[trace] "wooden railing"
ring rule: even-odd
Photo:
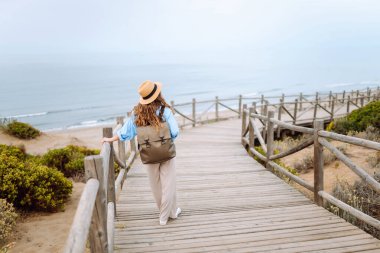
[[[357,175],[369,185],[376,193],[380,194],[380,183],[378,182],[362,168],[330,143],[328,139],[360,146],[380,151],[380,143],[330,132],[323,130],[324,122],[322,119],[316,119],[313,124],[313,128],[309,128],[288,123],[274,119],[274,111],[268,111],[266,115],[257,114],[253,107],[248,109],[244,104],[242,119],[242,143],[245,147],[248,150],[265,164],[267,169],[285,176],[310,191],[314,193],[314,201],[321,206],[326,206],[324,201],[327,201],[352,215],[357,218],[380,230],[380,221],[350,206],[324,191],[324,174],[323,151],[325,148],[332,152],[335,156]],[[314,148],[314,184],[312,185],[275,162],[276,159],[283,158],[312,145]],[[278,154],[274,154],[274,137],[275,129],[279,127],[311,136],[297,146]],[[254,145],[256,139],[264,152],[264,154],[257,151]],[[258,124],[262,124],[261,129]],[[263,132],[267,134],[262,135]]]
[[[296,95],[266,96],[246,96],[240,95],[236,97],[228,98],[223,98],[215,97],[215,99],[198,101],[194,97],[191,102],[175,104],[172,100],[171,105],[178,116],[178,120],[181,127],[193,126],[235,117],[241,117],[244,104],[250,103],[258,114],[266,115],[269,110],[275,110],[277,115],[277,119],[297,125],[307,124],[314,121],[315,119],[322,118],[327,121],[331,121],[333,118],[338,117],[350,112],[354,108],[359,108],[371,101],[380,99],[380,86],[372,89],[368,88],[349,92],[345,91],[338,93],[328,92],[330,93],[317,93],[307,95],[300,93]],[[277,129],[277,135],[280,135],[280,129]],[[326,115],[322,115],[318,112],[323,111]],[[278,98],[279,102],[275,102]]]
[[[116,201],[120,193],[128,171],[137,153],[135,139],[131,139],[130,144],[130,148],[127,159],[126,143],[118,141],[118,153],[117,155],[111,143],[103,143],[100,155],[87,156],[85,159],[85,176],[87,181],[80,199],[77,209],[64,250],[65,253],[81,253],[85,252],[87,238],[89,242],[91,252],[96,252],[109,253],[113,252],[114,228],[114,220],[116,212]],[[111,137],[113,134],[112,128],[103,128],[103,137]],[[117,121],[116,131],[122,126],[124,118],[118,116]],[[115,181],[115,175],[114,161],[120,166],[120,171]]]

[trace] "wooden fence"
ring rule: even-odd
[[[355,108],[360,108],[369,102],[380,98],[380,87],[368,88],[361,90],[344,91],[337,93],[330,92],[326,93],[305,94],[301,93],[296,95],[266,96],[246,96],[240,95],[236,97],[228,98],[223,98],[215,97],[215,99],[198,101],[194,97],[191,102],[175,104],[172,100],[171,105],[176,113],[179,123],[181,127],[192,126],[199,124],[204,124],[235,117],[241,117],[243,108],[243,104],[251,104],[256,113],[266,115],[269,110],[274,110],[278,120],[288,122],[294,125],[307,125],[322,117],[326,121],[330,121],[334,118],[343,116],[351,111]],[[279,137],[281,131],[279,127],[276,132]]]
[[[88,240],[91,252],[113,252],[114,228],[114,220],[116,213],[116,202],[120,193],[128,171],[137,153],[135,139],[131,139],[130,144],[129,153],[126,152],[126,143],[119,141],[118,146],[117,155],[111,143],[103,143],[100,155],[87,156],[85,159],[85,176],[87,181],[80,199],[77,209],[64,250],[65,253],[84,253]],[[122,116],[117,119],[117,125],[114,132],[109,128],[103,128],[103,137],[110,137],[122,126],[124,119]],[[115,181],[115,174],[114,161],[119,165],[120,170]]]
[[[351,170],[363,180],[376,192],[380,195],[380,183],[378,182],[362,168],[349,159],[346,155],[331,144],[328,140],[334,140],[364,147],[380,151],[380,143],[330,132],[323,130],[324,124],[324,119],[315,119],[313,123],[313,128],[309,128],[288,123],[278,120],[274,118],[274,111],[268,111],[266,115],[257,114],[254,107],[248,108],[244,105],[242,120],[242,143],[252,154],[265,163],[267,169],[280,173],[310,191],[314,193],[314,199],[317,204],[321,206],[325,206],[324,201],[327,201],[352,215],[357,218],[380,230],[380,221],[350,206],[324,191],[324,174],[323,151],[325,148],[330,151]],[[280,159],[295,153],[313,144],[314,149],[314,185],[310,184],[301,178],[293,174],[283,167],[275,162],[276,159]],[[309,135],[311,136],[300,144],[288,150],[278,154],[274,154],[274,136],[276,127],[287,129]],[[264,154],[257,151],[254,145],[256,139],[264,152]],[[259,128],[258,123],[263,124],[262,129]],[[262,135],[263,131],[267,134]]]

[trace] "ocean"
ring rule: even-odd
[[[114,61],[107,57],[104,61],[88,57],[83,60],[72,60],[69,56],[59,59],[55,58],[35,56],[29,60],[18,58],[11,61],[1,60],[0,65],[0,117],[14,119],[31,124],[44,131],[91,126],[113,122],[115,117],[125,115],[138,101],[137,86],[146,79],[163,82],[163,95],[169,103],[172,99],[177,103],[189,102],[193,98],[200,100],[206,99],[236,97],[240,94],[250,96],[292,94],[322,92],[361,89],[378,86],[380,82],[379,63],[365,65],[358,68],[345,64],[326,65],[317,63],[309,64],[295,61],[276,64],[254,60],[248,57],[244,57],[240,60],[231,60],[225,59],[209,61],[196,60],[188,61],[178,61],[166,58],[161,62],[158,57],[153,60],[146,59],[138,61],[118,59]]]

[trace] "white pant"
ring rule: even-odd
[[[175,161],[175,157],[170,160],[157,164],[144,164],[147,170],[151,188],[153,195],[160,212],[160,221],[167,221],[169,217],[176,218],[176,211],[177,207],[176,202],[176,180]]]

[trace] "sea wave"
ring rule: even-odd
[[[32,117],[46,115],[49,113],[47,112],[38,112],[38,113],[22,114],[18,115],[14,115],[6,117],[4,118],[23,118]]]
[[[90,110],[104,108],[109,107],[107,106],[90,106],[86,107],[81,107],[75,108],[63,109],[53,110],[45,112],[41,112],[25,114],[20,114],[12,115],[4,117],[0,117],[3,119],[15,119],[32,117],[36,117],[43,116],[60,113],[70,112],[77,111]]]
[[[355,85],[355,83],[333,83],[331,84],[326,84],[325,87],[331,87],[329,88],[340,87],[346,87]]]

